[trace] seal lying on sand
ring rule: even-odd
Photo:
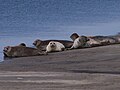
[[[110,36],[115,39],[116,43],[116,44],[120,44],[120,33],[119,33],[115,35]]]
[[[99,41],[100,43],[100,45],[106,45],[115,44],[119,41],[117,39],[111,36],[94,36],[89,38],[96,40],[94,41]]]
[[[79,36],[79,37],[75,39],[73,44],[71,48],[72,49],[82,48],[86,46],[86,44],[89,39],[85,36]]]
[[[89,38],[89,41],[87,41],[86,46],[87,47],[91,47],[100,46],[101,44],[102,43],[98,40],[94,40],[96,39]]]
[[[74,49],[86,47],[87,40],[88,41],[90,40],[85,36],[80,36],[76,33],[73,33],[70,37],[74,42],[71,48],[72,49]]]
[[[65,47],[66,48],[70,48],[73,44],[73,42],[72,41],[64,40],[45,40],[43,41],[38,39],[34,41],[33,44],[33,45],[37,47],[37,49],[39,49],[45,51],[47,46],[49,43],[49,42],[53,41],[62,43]]]
[[[65,50],[65,47],[62,43],[54,41],[50,41],[46,48],[46,52],[50,52],[63,51]]]
[[[4,47],[3,53],[5,57],[20,57],[33,56],[42,55],[46,55],[46,52],[44,52],[34,48],[24,46],[24,45],[21,44],[17,46],[10,46]]]

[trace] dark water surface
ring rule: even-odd
[[[33,46],[32,43],[34,40],[38,38],[43,39],[65,39],[70,40],[69,36],[74,32],[76,32],[80,34],[81,35],[110,35],[115,34],[120,31],[120,0],[0,0],[0,51],[0,60],[3,60],[3,56],[2,51],[4,46],[12,45],[16,45],[22,42],[24,42],[29,46]]]

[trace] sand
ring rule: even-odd
[[[97,47],[92,48],[80,49],[70,50],[61,52],[51,53],[45,56],[42,56],[26,57],[9,59],[4,61],[5,62],[0,63],[0,90],[119,90],[120,88],[120,46],[118,43],[117,45],[113,45]]]

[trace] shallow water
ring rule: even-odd
[[[32,46],[33,48],[32,42],[36,39],[63,39],[70,40],[69,36],[74,32],[76,32],[81,35],[111,35],[115,34],[120,31],[120,1],[118,0],[9,0],[3,1],[5,0],[0,0],[0,51],[0,60],[3,60],[3,56],[2,51],[4,46],[12,45],[16,45],[22,42],[25,42],[28,46]]]

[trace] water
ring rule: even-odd
[[[24,42],[29,46],[33,47],[32,42],[36,39],[63,39],[70,40],[69,36],[74,32],[76,32],[80,34],[81,35],[111,35],[115,34],[120,31],[120,1],[118,0],[0,0],[0,51],[0,61],[4,60],[3,59],[3,55],[2,52],[4,46],[12,45],[16,45],[22,42]]]

